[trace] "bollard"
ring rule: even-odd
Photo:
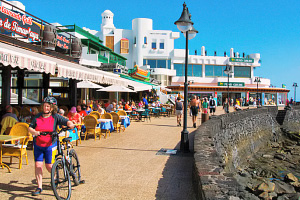
[[[207,113],[202,113],[202,117],[201,115],[202,120],[201,123],[205,123],[204,122],[209,120],[209,114]]]

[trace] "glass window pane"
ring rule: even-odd
[[[22,92],[22,97],[26,98],[24,100],[23,98],[23,103],[26,104],[36,104],[40,103],[40,99],[42,99],[41,94],[41,89],[23,89]]]
[[[166,60],[157,60],[157,68],[166,68]]]
[[[183,64],[174,64],[174,70],[176,70],[176,76],[183,76]]]
[[[238,77],[249,78],[251,77],[251,68],[249,67],[241,67],[235,66],[234,69],[234,77]]]
[[[212,65],[205,65],[205,76],[208,77],[213,77],[213,70],[214,66]]]
[[[200,77],[202,77],[202,65],[193,65],[193,76]]]
[[[156,60],[148,60],[148,65],[150,65],[150,68],[156,68]]]
[[[160,43],[160,49],[164,49],[164,43]]]
[[[147,37],[144,37],[144,44],[147,44]]]
[[[148,60],[144,59],[143,60],[143,65],[147,65],[146,61]]]
[[[186,75],[191,76],[193,75],[192,72],[192,64],[189,64],[188,67],[188,74]]]
[[[171,60],[167,60],[168,64],[167,62],[168,68],[169,69],[171,69]]]
[[[214,66],[214,77],[221,77],[223,73],[223,71],[222,66]]]
[[[152,42],[152,49],[156,49],[156,42]]]

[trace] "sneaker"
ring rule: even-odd
[[[193,127],[196,128],[196,123],[195,124],[194,122]]]
[[[181,126],[181,122],[179,122],[179,126]]]
[[[33,193],[32,191],[32,196],[37,196],[41,194],[42,193],[42,189],[41,188],[37,188]]]

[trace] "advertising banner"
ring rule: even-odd
[[[17,12],[18,11],[13,11],[4,7],[5,6],[0,6],[0,28],[1,32],[15,33],[15,34],[30,38],[33,41],[39,41],[40,35],[40,24],[36,22],[30,17],[25,15],[25,14]]]

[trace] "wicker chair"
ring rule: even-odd
[[[120,116],[127,116],[127,114],[124,110],[120,110],[116,113]]]
[[[92,115],[89,115],[85,117],[83,121],[86,128],[86,130],[84,140],[85,140],[87,135],[90,133],[94,134],[95,139],[96,141],[96,134],[100,135],[99,136],[99,141],[100,139],[101,129],[97,127],[98,122],[96,117]]]
[[[93,111],[89,114],[92,115],[93,115],[98,119],[100,119],[101,115],[98,111]]]
[[[14,125],[11,130],[10,135],[17,136],[25,136],[25,138],[20,140],[20,144],[19,145],[15,145],[15,141],[12,141],[12,144],[3,144],[2,147],[2,155],[5,156],[10,156],[10,163],[12,163],[12,157],[16,157],[19,158],[19,169],[23,168],[22,167],[22,156],[25,156],[26,160],[26,164],[28,165],[28,161],[27,152],[26,148],[29,140],[31,137],[31,135],[28,130],[29,125],[26,123],[18,123]]]
[[[120,121],[119,123],[120,118],[118,114],[114,112],[111,112],[113,113],[109,113],[111,114],[113,118],[113,122],[114,128],[117,132],[119,131],[120,133],[121,126]]]
[[[109,113],[104,113],[106,114],[101,115],[101,119],[109,119],[113,120],[113,116]],[[108,134],[110,137],[110,130],[104,130],[105,132],[105,137],[106,139]]]

